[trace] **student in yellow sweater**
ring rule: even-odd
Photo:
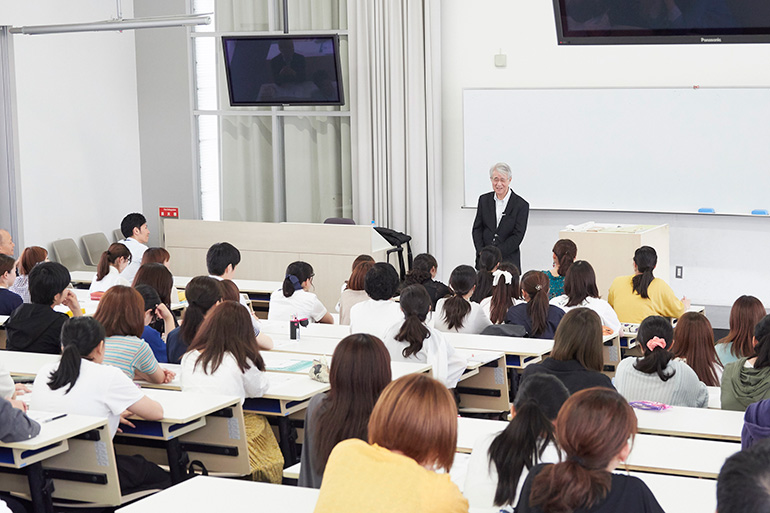
[[[410,374],[391,383],[383,391],[372,412],[368,427],[369,444],[359,439],[343,440],[333,449],[326,467],[315,513],[349,513],[364,511],[371,513],[451,513],[468,511],[468,503],[447,473],[441,475],[432,470],[444,468],[448,471],[453,462],[457,438],[457,412],[454,399],[445,386],[424,374]]]
[[[640,323],[649,316],[656,315],[678,318],[690,307],[690,301],[685,297],[678,299],[671,288],[665,281],[654,277],[653,271],[657,263],[657,255],[653,247],[643,246],[636,250],[633,261],[635,274],[630,276],[622,276],[615,279],[610,287],[607,300],[613,308],[621,322],[632,323]]]

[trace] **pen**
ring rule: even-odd
[[[43,423],[47,423],[52,421],[66,417],[67,415],[68,414],[64,413],[45,420],[44,419]]]

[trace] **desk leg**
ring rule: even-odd
[[[183,481],[187,478],[186,471],[188,460],[187,454],[181,449],[181,444],[179,438],[174,438],[168,441],[166,448],[172,483],[177,484]]]
[[[297,454],[297,449],[295,440],[292,436],[291,424],[288,416],[282,416],[277,419],[280,440],[279,445],[283,454],[285,467],[293,465],[298,461]]]
[[[27,471],[28,481],[34,513],[53,513],[52,495],[54,488],[53,481],[45,477],[41,461],[28,466]]]

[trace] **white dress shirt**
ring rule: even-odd
[[[511,190],[509,187],[507,194],[502,200],[498,199],[496,193],[494,196],[496,211],[496,215],[497,225],[499,225],[511,196]]]

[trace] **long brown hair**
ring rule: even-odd
[[[173,276],[169,270],[162,263],[149,263],[141,266],[135,276],[132,286],[136,286],[142,284],[148,285],[155,289],[162,301],[166,306],[170,306],[171,302],[171,291],[173,287]]]
[[[497,324],[504,323],[507,312],[514,303],[514,299],[521,299],[520,275],[519,270],[514,264],[507,262],[501,262],[498,267],[498,271],[502,271],[510,273],[512,277],[511,283],[508,284],[504,276],[500,275],[495,279],[493,275],[493,284],[490,308],[490,319],[492,323]]]
[[[754,329],[756,325],[766,314],[765,308],[759,299],[755,297],[747,295],[743,295],[736,300],[731,309],[729,321],[729,332],[727,336],[719,340],[718,343],[732,343],[731,352],[735,357],[751,357],[754,353],[753,343]]]
[[[567,457],[564,462],[546,466],[533,480],[529,501],[531,506],[540,508],[544,513],[569,512],[579,509],[589,509],[606,496],[611,487],[611,473],[606,469],[623,449],[637,430],[637,418],[627,401],[616,391],[601,387],[596,387],[577,392],[564,403],[556,419],[556,436]]]
[[[449,470],[454,460],[457,441],[457,410],[455,400],[447,388],[440,382],[422,373],[413,373],[395,380],[384,389],[373,410],[368,425],[368,442],[393,451],[399,451],[424,466],[432,465]]]
[[[97,281],[100,281],[109,274],[110,266],[114,265],[119,258],[124,258],[130,263],[132,256],[129,249],[124,244],[118,243],[114,243],[109,246],[107,250],[102,253],[97,268]]]
[[[365,277],[368,271],[374,266],[375,262],[366,260],[357,264],[353,270],[347,283],[347,289],[356,291],[360,291],[364,290],[365,281]]]
[[[44,261],[48,256],[48,252],[45,248],[38,246],[31,246],[24,249],[19,260],[19,274],[24,275],[28,274],[36,264]]]
[[[577,254],[577,246],[571,239],[559,239],[555,244],[552,250],[556,256],[558,263],[558,274],[562,277],[566,275]]]
[[[399,304],[404,314],[405,319],[394,339],[401,342],[405,342],[409,345],[403,349],[402,354],[405,358],[416,354],[422,349],[424,340],[431,336],[429,329],[424,324],[426,318],[431,309],[432,303],[430,296],[424,286],[419,284],[406,286],[401,292]]]
[[[443,316],[449,330],[450,329],[460,329],[463,327],[465,318],[471,311],[471,304],[463,297],[471,291],[475,285],[476,273],[472,267],[467,265],[460,265],[453,270],[450,276],[449,285],[452,290],[454,295],[445,299],[443,306]]]
[[[537,336],[543,333],[547,328],[549,305],[549,280],[543,272],[531,270],[524,274],[521,281],[521,289],[526,292],[529,298],[526,308],[527,314],[531,321],[532,331],[531,336]]]
[[[94,317],[104,327],[106,336],[133,336],[141,338],[144,328],[144,300],[141,295],[136,289],[125,286],[116,285],[107,290],[99,301]]]
[[[574,261],[566,274],[564,282],[564,291],[568,298],[566,306],[571,307],[580,305],[588,297],[599,298],[599,294],[594,270],[588,261]]]
[[[369,418],[376,402],[382,391],[391,381],[390,355],[380,338],[367,334],[353,334],[342,339],[335,349],[329,373],[330,390],[320,407],[316,422],[317,430],[314,436],[314,457],[315,471],[322,475],[330,453],[336,444],[343,440],[351,438],[367,439]]]
[[[152,247],[147,249],[144,253],[142,257],[141,265],[152,263],[158,263],[163,264],[170,260],[170,254],[165,248],[161,247]]]
[[[708,320],[703,314],[696,312],[687,312],[679,318],[674,331],[674,340],[672,351],[675,357],[686,359],[687,364],[694,370],[700,380],[708,386],[719,386],[720,382],[716,370],[716,366],[722,367],[714,347],[714,338],[712,326]]]
[[[603,371],[602,336],[602,327],[599,315],[591,309],[585,308],[575,308],[566,313],[560,322],[555,333],[551,359],[562,361],[577,360],[582,366],[590,370],[599,372]]]
[[[261,371],[265,371],[265,365],[260,353],[248,311],[240,303],[233,301],[224,301],[210,310],[189,347],[188,351],[198,350],[201,354],[195,364],[194,369],[200,365],[205,374],[213,374],[220,366],[226,353],[230,353],[234,357],[241,372],[246,372],[250,367],[255,366]]]

